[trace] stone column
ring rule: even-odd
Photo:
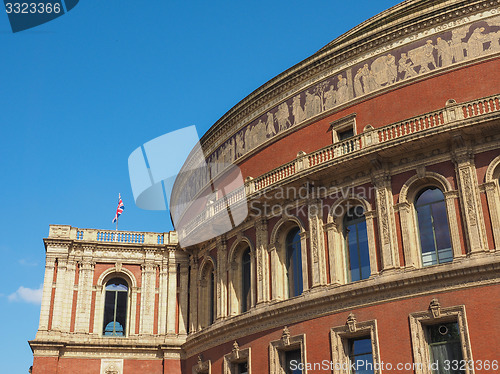
[[[189,287],[188,283],[189,275],[189,264],[187,259],[180,262],[180,276],[179,299],[179,334],[186,334],[188,328],[187,324],[188,320],[188,291]]]
[[[312,288],[323,285],[327,283],[325,247],[324,238],[322,213],[321,208],[321,202],[315,202],[309,206],[308,209],[310,238],[311,258]]]
[[[45,271],[43,289],[42,297],[40,318],[39,327],[39,331],[47,331],[48,329],[50,310],[50,306],[52,295],[55,264],[56,258],[47,256],[46,259]]]
[[[385,170],[378,170],[372,174],[372,178],[376,193],[376,206],[381,255],[382,271],[398,268],[400,265],[396,234],[395,229],[395,219],[390,174]]]
[[[302,265],[303,287],[303,292],[309,290],[309,276],[308,278],[309,270],[308,266],[307,247],[307,241],[309,237],[309,233],[307,232],[302,232],[300,233],[301,243],[301,249]],[[282,282],[282,285],[285,286],[284,282]],[[287,261],[285,260],[284,264]],[[286,258],[286,253],[285,256]]]
[[[156,265],[149,261],[141,266],[142,272],[141,312],[140,321],[140,334],[152,335],[154,326],[154,313],[155,297]]]
[[[342,241],[342,236],[339,230],[338,226],[334,221],[324,225],[324,230],[327,232],[328,240],[329,262],[330,266],[330,275],[331,283],[339,285],[346,283],[345,276],[345,269],[346,265],[344,251],[344,245]]]
[[[67,266],[66,283],[66,290],[65,301],[63,305],[62,322],[62,331],[69,332],[71,327],[71,317],[73,304],[74,290],[74,286],[76,270],[77,265],[74,258],[69,258]]]
[[[275,244],[269,246],[268,250],[270,254],[271,260],[271,268],[270,270],[272,275],[271,279],[272,285],[272,291],[271,300],[284,300],[284,288],[283,290],[284,282],[284,272],[283,266],[280,261],[279,256]]]
[[[221,237],[217,237],[217,260],[216,283],[216,319],[218,320],[227,317],[227,269],[226,265],[227,261],[227,247],[225,238]]]
[[[168,283],[168,257],[164,257],[160,268],[159,291],[158,319],[158,333],[163,336],[166,332],[167,316],[167,305]]]
[[[462,209],[462,214],[466,237],[467,245],[470,252],[473,253],[487,250],[488,246],[486,241],[485,228],[480,200],[476,170],[474,162],[474,157],[471,150],[467,147],[461,146],[458,148],[454,149],[453,156],[459,189],[460,201]]]
[[[168,272],[168,283],[167,306],[167,334],[176,334],[177,306],[177,262],[175,256],[175,251],[171,250],[169,253]]]
[[[196,332],[198,328],[198,281],[197,283],[198,275],[198,261],[195,256],[191,255],[190,258],[190,264],[191,268],[190,277],[190,333]]]
[[[492,181],[486,183],[483,185],[486,193],[489,209],[492,229],[493,230],[494,246],[496,250],[500,250],[500,211],[499,213],[500,205],[500,200],[497,192],[499,187],[496,181]]]
[[[62,331],[63,315],[66,291],[66,282],[67,258],[58,258],[57,261],[58,264],[57,269],[57,275],[55,292],[54,301],[52,321],[52,330],[58,331]]]
[[[268,233],[267,220],[263,219],[259,219],[255,222],[256,234],[256,267],[257,279],[256,283],[257,293],[257,304],[263,303],[269,301],[269,266],[267,246],[268,246]]]

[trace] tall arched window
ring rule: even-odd
[[[242,253],[241,274],[242,278],[241,287],[241,313],[246,312],[251,306],[251,262],[250,249],[248,248]]]
[[[293,228],[288,234],[286,238],[286,272],[288,288],[288,297],[294,297],[302,294],[303,290],[302,265],[301,246],[300,232],[299,228]]]
[[[448,221],[444,196],[441,190],[435,187],[429,187],[419,192],[415,201],[415,206],[417,218],[422,259],[422,265],[426,266],[453,261],[453,256]]]
[[[103,323],[103,335],[108,336],[125,336],[126,329],[127,311],[128,290],[128,286],[125,280],[121,278],[114,278],[106,283],[105,292],[104,320]]]
[[[370,263],[370,259],[368,241],[366,221],[363,209],[360,205],[356,207],[352,208],[344,215],[343,224],[343,231],[345,243],[345,248],[347,263],[347,278],[349,282],[352,282],[368,278],[371,274]]]

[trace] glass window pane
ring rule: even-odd
[[[427,205],[422,207],[417,208],[417,215],[419,227],[420,239],[421,248],[423,253],[435,251],[434,236],[433,229],[431,211],[430,206]]]
[[[248,310],[250,306],[251,301],[250,300],[251,292],[250,294],[251,288],[251,268],[250,253],[250,249],[248,249],[243,253],[242,260],[242,284],[241,307],[241,311],[244,312]]]
[[[300,349],[298,350],[286,351],[285,354],[285,370],[286,374],[301,374],[302,372],[303,371],[298,369],[298,366],[301,362],[301,353]]]
[[[434,228],[435,231],[437,248],[438,250],[443,249],[451,248],[451,241],[450,236],[447,216],[445,202],[443,201],[433,204],[432,205],[432,212]]]
[[[373,364],[372,345],[370,337],[363,337],[365,338],[353,339],[349,340],[349,358],[351,362],[355,364],[355,370],[352,371],[352,374],[374,374]]]
[[[288,284],[288,291],[289,297],[299,296],[303,290],[301,249],[300,232],[298,228],[294,228],[287,236],[286,243],[286,265]]]
[[[248,374],[248,365],[245,361],[245,363],[238,363],[237,366],[237,374]]]
[[[438,369],[434,370],[434,374],[461,374],[464,372],[460,370],[453,370],[453,367],[449,367],[449,365],[445,365],[445,361],[453,361],[455,360],[459,362],[462,360],[462,356],[459,327],[457,322],[452,322],[429,326],[428,327],[429,343],[432,363],[437,363]]]
[[[417,196],[416,206],[420,206],[431,203],[439,201],[444,201],[444,196],[440,189],[433,187],[435,188],[428,188],[426,189]]]

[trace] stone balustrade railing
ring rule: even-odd
[[[164,233],[144,232],[121,231],[109,230],[85,229],[62,225],[50,225],[49,239],[66,239],[89,242],[115,243],[137,245],[174,245],[178,243],[177,237],[177,233],[174,231]]]
[[[328,146],[309,154],[300,151],[297,158],[275,169],[256,178],[247,177],[244,187],[240,187],[227,195],[225,200],[220,199],[205,210],[183,228],[185,235],[188,235],[221,211],[226,209],[226,204],[230,205],[248,198],[257,193],[303,171],[329,162],[344,155],[352,154],[378,144],[387,142],[421,132],[423,136],[425,131],[457,121],[489,114],[490,113],[500,111],[500,94],[495,95],[459,104],[453,100],[449,100],[444,108],[406,120],[384,126],[376,129],[368,125],[363,133]]]

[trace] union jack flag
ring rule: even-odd
[[[118,218],[123,212],[123,211],[125,208],[123,202],[121,198],[121,194],[119,194],[119,198],[118,205],[115,216],[112,222],[114,223],[117,222]]]

